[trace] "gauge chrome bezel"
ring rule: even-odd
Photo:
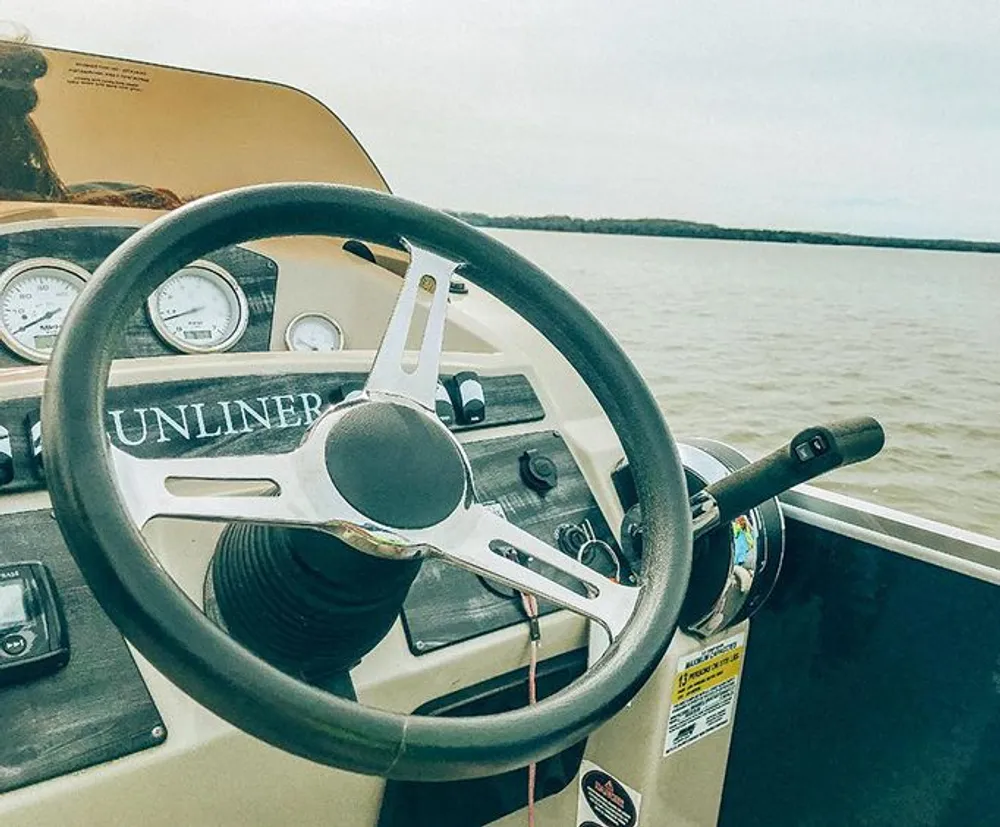
[[[340,338],[340,346],[335,350],[328,352],[338,352],[344,350],[346,346],[346,338],[342,326],[332,317],[325,313],[314,311],[306,311],[295,316],[288,323],[285,330],[284,338],[286,349],[293,352],[304,352],[295,350],[292,344],[292,334],[295,327],[303,320],[313,317],[318,318],[330,324],[337,332]]]
[[[42,351],[25,345],[17,340],[8,328],[2,317],[2,309],[4,296],[13,281],[31,270],[44,268],[60,270],[79,280],[81,289],[85,286],[91,275],[85,268],[66,260],[50,257],[37,257],[19,261],[0,273],[0,342],[12,352],[36,364],[47,364],[51,359],[52,351]]]
[[[224,352],[232,348],[242,338],[247,328],[249,320],[249,303],[242,286],[226,269],[212,262],[204,260],[197,260],[181,268],[167,279],[147,298],[146,307],[149,320],[160,339],[171,348],[186,354],[200,354]],[[213,345],[201,346],[192,343],[173,334],[162,319],[157,306],[157,298],[164,287],[176,276],[192,269],[200,269],[218,277],[234,294],[237,300],[238,321],[232,332],[222,341]]]

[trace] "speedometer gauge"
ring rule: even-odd
[[[300,314],[291,320],[286,330],[285,337],[286,346],[293,351],[324,351],[329,352],[341,350],[344,346],[344,334],[338,323],[324,314],[313,312]]]
[[[89,277],[87,271],[69,262],[57,259],[37,258],[23,261],[7,269],[0,277],[0,340],[12,351],[25,358],[38,363],[48,362],[67,313]]]
[[[147,303],[149,317],[158,335],[168,344],[182,352],[201,353],[224,351],[236,344],[246,329],[248,318],[248,303],[244,292],[236,280],[224,269],[209,262],[199,261],[180,270],[163,283],[150,297]]]

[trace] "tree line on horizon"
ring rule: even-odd
[[[1000,242],[991,242],[956,239],[936,239],[877,236],[831,232],[742,228],[726,227],[714,224],[662,218],[584,218],[565,215],[523,216],[518,215],[496,216],[478,212],[450,210],[450,214],[474,226],[491,228],[627,235],[811,244],[939,250],[969,252],[1000,253]]]

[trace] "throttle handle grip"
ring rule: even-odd
[[[885,444],[885,433],[880,423],[872,417],[860,417],[803,430],[782,448],[740,469],[704,489],[717,502],[719,522],[726,522],[793,487],[843,465],[853,464],[870,458],[878,453]]]

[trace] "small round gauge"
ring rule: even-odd
[[[156,332],[167,344],[184,353],[203,353],[224,351],[236,344],[245,331],[248,320],[248,304],[246,296],[239,284],[226,270],[210,262],[198,261],[180,270],[163,283],[148,299],[147,306],[150,319]]]
[[[308,312],[299,315],[292,319],[285,332],[285,341],[288,349],[294,351],[339,351],[345,346],[344,332],[336,321],[322,313]]]
[[[59,259],[37,258],[19,262],[0,274],[0,340],[13,352],[36,363],[48,362],[67,313],[89,278],[89,273],[76,265]]]

